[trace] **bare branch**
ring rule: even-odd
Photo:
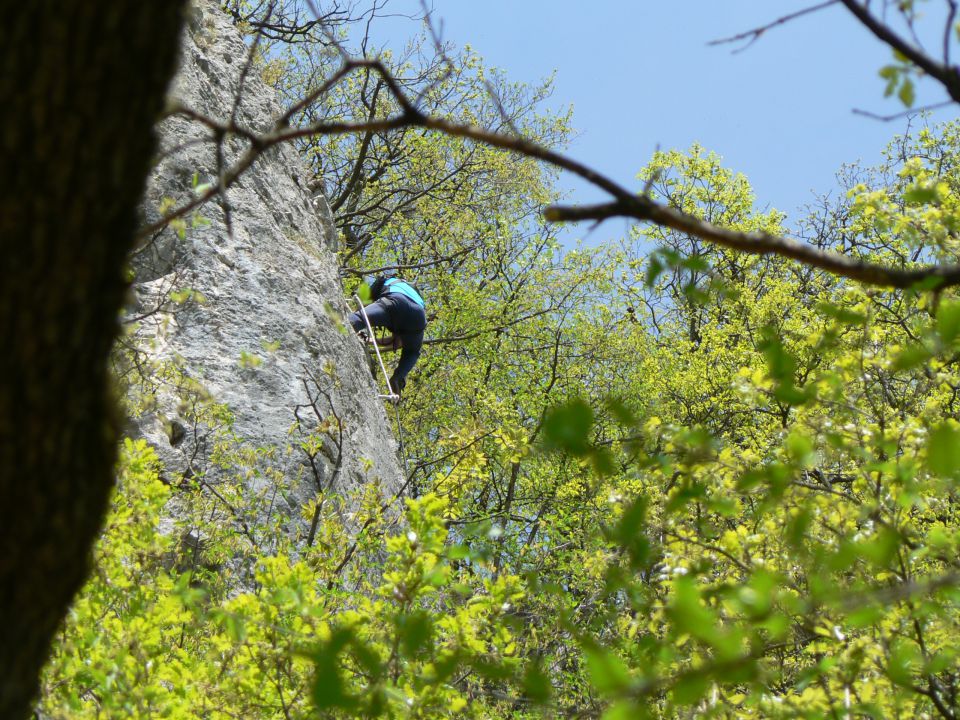
[[[263,24],[258,29],[248,51],[247,57],[243,67],[239,78],[237,90],[235,94],[232,108],[230,114],[228,124],[232,126],[236,124],[236,118],[242,100],[245,87],[249,72],[255,61],[257,53],[263,37]],[[275,0],[268,7],[263,23],[269,23],[274,12],[275,8]]]
[[[950,66],[950,52],[951,40],[955,31],[954,26],[955,21],[958,10],[958,6],[956,0],[946,0],[948,7],[949,7],[947,20],[944,26],[943,47],[943,62],[945,66]]]
[[[870,111],[855,108],[851,111],[857,115],[884,122],[888,122],[895,121],[910,117],[926,111],[932,111],[944,108],[953,104],[954,100],[947,100],[942,102],[928,105],[918,108],[911,108],[900,112],[887,115],[882,115],[874,113]]]
[[[936,287],[941,288],[960,284],[960,265],[933,265],[912,269],[889,267],[822,250],[794,239],[777,236],[762,232],[740,232],[721,227],[640,196],[634,196],[628,199],[606,204],[573,207],[553,206],[545,211],[546,220],[554,221],[602,220],[617,217],[630,217],[689,234],[723,247],[758,255],[777,255],[795,260],[865,284],[884,287],[911,288],[928,281],[938,281]]]
[[[368,132],[363,137],[351,175],[339,196],[330,204],[331,211],[336,213],[353,193],[361,179],[364,165],[370,144],[374,137],[373,133]],[[369,107],[368,121],[372,121],[376,117],[377,99],[383,84],[379,79],[374,88]]]
[[[545,219],[552,222],[593,220],[600,221],[615,217],[627,217],[680,231],[720,246],[758,255],[780,255],[866,284],[884,287],[907,288],[931,281],[936,288],[960,285],[960,265],[933,265],[910,269],[885,266],[818,249],[794,239],[756,232],[744,233],[723,228],[640,195],[636,195],[588,166],[527,139],[424,114],[406,96],[393,75],[380,61],[364,59],[346,62],[322,87],[328,88],[358,68],[368,68],[379,75],[400,106],[400,113],[391,117],[362,122],[324,121],[297,128],[288,128],[287,124],[293,113],[289,111],[280,118],[271,132],[259,137],[230,123],[224,124],[182,109],[176,112],[206,124],[216,133],[232,133],[250,140],[250,148],[221,178],[219,184],[141,231],[140,238],[150,236],[174,218],[181,217],[228,187],[268,148],[293,139],[321,135],[384,133],[404,128],[418,127],[481,143],[542,161],[575,174],[609,194],[615,200],[604,204],[577,207],[553,206],[545,210]],[[958,78],[954,69],[941,73],[944,83]],[[839,0],[861,12],[866,12],[851,0]],[[890,32],[867,13],[867,20]],[[932,61],[921,54],[921,58],[928,66]]]
[[[841,0],[826,0],[826,1],[781,17],[763,26],[728,37],[715,40],[708,43],[709,46],[734,43],[742,41],[747,41],[744,45],[734,50],[734,54],[745,50],[758,40],[766,31],[806,15],[814,13],[836,4]]]
[[[942,84],[951,98],[955,101],[960,102],[960,72],[955,68],[938,62],[927,55],[920,49],[910,44],[888,26],[873,16],[866,6],[854,0],[840,0],[847,9],[872,33],[883,42],[902,55],[924,72],[934,78]]]
[[[423,341],[424,345],[439,345],[465,341],[479,337],[483,335],[495,332],[499,332],[508,328],[554,311],[556,307],[552,307],[537,311],[524,316],[502,324],[485,328],[465,335],[427,339]]]
[[[420,263],[412,264],[402,264],[370,268],[357,269],[345,267],[340,268],[341,273],[353,276],[360,277],[367,275],[374,275],[390,271],[407,270],[420,269],[437,265],[451,262],[477,249],[482,243],[478,242],[465,248],[463,248],[449,255]]]

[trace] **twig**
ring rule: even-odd
[[[634,196],[627,199],[605,204],[572,207],[558,206],[548,207],[544,214],[548,221],[575,221],[630,217],[698,237],[710,243],[755,255],[778,255],[869,285],[894,288],[913,288],[928,282],[940,289],[960,284],[960,265],[928,265],[913,269],[895,268],[868,262],[836,253],[824,251],[795,239],[777,236],[762,232],[741,232],[724,228],[640,196]]]
[[[391,265],[373,268],[367,268],[357,269],[345,267],[341,267],[341,273],[353,276],[360,277],[368,275],[374,275],[390,271],[420,269],[450,262],[475,250],[480,247],[480,241],[467,247],[457,251],[449,255],[420,263]]]
[[[941,102],[928,105],[918,108],[912,108],[899,112],[887,115],[882,115],[858,108],[854,108],[852,112],[857,115],[880,121],[887,122],[894,121],[914,116],[920,113],[928,111],[933,111],[947,107],[954,104],[954,100],[947,100]]]
[[[285,128],[290,113],[284,115],[273,132],[257,137],[247,133],[252,146],[224,176],[221,185],[228,188],[266,149],[283,142],[309,136],[385,132],[405,128],[418,127],[477,142],[539,160],[571,172],[611,195],[615,199],[609,203],[585,206],[551,206],[544,213],[545,220],[553,222],[594,220],[599,221],[616,217],[627,217],[673,229],[723,247],[758,255],[779,255],[868,285],[896,288],[914,288],[928,281],[930,290],[960,285],[960,265],[930,265],[909,269],[885,266],[818,249],[794,239],[758,232],[740,232],[721,227],[643,196],[638,196],[590,167],[525,138],[493,132],[477,126],[426,115],[411,103],[387,68],[378,60],[359,60],[346,63],[335,76],[341,79],[356,68],[369,68],[380,75],[400,106],[399,114],[384,119],[362,122],[333,121],[316,123],[299,128]],[[217,194],[221,188],[215,187],[142,230],[139,237],[148,237],[176,217],[181,217]],[[957,75],[953,69],[939,76],[945,83]],[[213,129],[226,127],[217,121],[203,119]],[[848,0],[840,0],[845,3],[860,7]],[[960,98],[960,82],[956,95]]]
[[[943,62],[945,66],[950,66],[950,54],[951,40],[955,31],[954,23],[957,15],[958,7],[956,0],[946,0],[949,8],[947,19],[944,26],[943,47]]]
[[[808,14],[816,12],[838,3],[841,0],[827,0],[819,4],[803,9],[779,18],[763,26],[728,37],[714,40],[708,43],[708,46],[715,46],[725,44],[729,44],[746,40],[744,45],[732,51],[734,53],[742,52],[754,43],[768,30]]]
[[[870,13],[866,5],[862,5],[854,0],[840,0],[847,9],[872,33],[880,40],[905,57],[924,72],[940,82],[953,100],[960,102],[960,73],[956,68],[944,65],[934,60],[922,51],[909,43]]]

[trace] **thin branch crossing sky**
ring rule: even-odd
[[[442,24],[443,39],[475,48],[488,64],[503,68],[511,79],[534,82],[556,71],[553,107],[574,106],[573,123],[579,134],[570,147],[570,155],[630,187],[641,187],[634,177],[656,149],[686,148],[696,141],[723,156],[725,165],[746,174],[755,190],[760,208],[774,207],[797,219],[814,194],[837,190],[834,175],[843,162],[876,163],[889,139],[906,128],[906,119],[884,122],[853,114],[855,107],[886,115],[904,110],[896,99],[884,99],[879,69],[891,61],[891,53],[837,5],[770,30],[742,52],[731,52],[742,45],[708,46],[709,41],[736,35],[816,3],[793,0],[683,0],[672,2],[641,0],[607,0],[589,4],[571,0],[487,0],[480,2],[433,0],[434,18]],[[586,203],[602,199],[599,192],[572,178],[563,178],[571,200]],[[942,92],[931,83],[920,83],[917,106],[942,101]],[[393,0],[390,10],[416,13],[420,0]],[[933,113],[935,121],[956,116],[953,106]],[[380,27],[401,30],[393,19]],[[618,234],[621,229],[610,227],[602,235]]]

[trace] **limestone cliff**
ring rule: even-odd
[[[159,448],[170,482],[217,470],[209,457],[215,452],[214,425],[233,422],[231,432],[251,447],[259,448],[263,462],[285,478],[286,513],[295,515],[300,504],[319,491],[343,492],[367,483],[381,482],[386,492],[396,491],[402,477],[393,436],[362,346],[342,322],[349,310],[344,300],[333,251],[336,237],[325,201],[307,190],[305,169],[294,147],[276,147],[259,158],[227,192],[228,222],[223,204],[214,201],[145,242],[134,258],[134,299],[128,320],[135,320],[133,366],[141,362],[151,365],[152,386],[133,430]],[[254,131],[264,131],[282,113],[273,92],[261,80],[255,64],[240,83],[249,48],[215,3],[204,0],[191,7],[180,69],[172,90],[172,99],[202,115],[225,121],[239,98],[237,124]],[[162,152],[144,200],[145,221],[153,221],[173,204],[179,205],[217,179],[217,152],[208,127],[183,117],[171,117],[160,125]],[[192,404],[198,396],[226,406],[198,422]],[[319,448],[307,453],[298,442],[319,425],[325,428]],[[247,144],[235,138],[224,145],[227,164],[243,152]],[[270,482],[270,475],[253,472],[249,482],[254,489]]]

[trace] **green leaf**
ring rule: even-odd
[[[805,508],[801,508],[787,523],[786,532],[787,541],[794,550],[799,550],[803,548],[805,543],[806,535],[812,523],[813,516],[809,509]]]
[[[811,397],[811,393],[795,385],[794,374],[797,367],[797,362],[791,353],[786,350],[773,328],[767,327],[764,332],[764,339],[760,346],[766,360],[770,376],[775,382],[773,393],[777,400],[789,405],[801,405],[807,402]]]
[[[879,622],[883,618],[884,612],[882,608],[874,604],[870,604],[856,609],[849,613],[846,618],[846,624],[856,629],[860,629],[872,626]]]
[[[767,361],[769,373],[772,379],[782,382],[788,380],[792,381],[796,366],[796,362],[791,354],[787,352],[779,338],[770,333],[763,344],[761,349]]]
[[[523,678],[523,695],[532,702],[538,705],[544,705],[549,702],[552,694],[552,688],[549,677],[538,663],[532,663],[527,668]]]
[[[649,501],[645,496],[641,496],[629,505],[621,516],[615,528],[614,538],[622,542],[627,542],[638,533],[642,532],[645,527],[645,519]]]
[[[747,585],[741,587],[738,593],[738,600],[746,613],[755,617],[761,617],[766,615],[772,607],[777,582],[777,578],[771,573],[761,570],[753,574]]]
[[[477,660],[472,660],[471,665],[472,669],[480,675],[488,680],[499,681],[510,679],[513,675],[511,668],[502,662],[497,661]]]
[[[648,707],[631,701],[623,701],[615,704],[608,708],[601,717],[601,720],[636,720],[650,716]]]
[[[795,686],[797,690],[803,690],[836,665],[837,661],[832,657],[825,657],[811,667],[803,669],[797,676],[797,681]]]
[[[899,67],[893,65],[889,65],[881,68],[879,72],[880,77],[887,80],[884,91],[884,97],[888,97],[893,94],[893,93],[896,88],[898,79],[901,71]]]
[[[683,293],[694,305],[703,305],[709,302],[710,298],[708,293],[694,282],[688,282],[683,287]]]
[[[606,400],[606,405],[611,414],[617,422],[626,427],[634,427],[637,423],[636,417],[627,405],[622,401],[616,398],[611,397]]]
[[[698,255],[694,255],[683,259],[680,264],[680,267],[693,271],[702,272],[709,270],[710,266],[706,259],[702,256]]]
[[[714,637],[718,620],[714,612],[701,604],[700,599],[700,594],[694,579],[687,577],[680,577],[674,583],[674,595],[673,600],[668,609],[668,614],[674,622],[678,631],[682,633],[687,633],[702,639]]]
[[[340,672],[338,657],[341,651],[352,641],[353,635],[352,629],[340,628],[333,631],[329,640],[322,645],[314,655],[315,677],[312,688],[312,698],[317,709],[322,711],[337,708],[348,710],[356,706],[358,700],[347,692],[346,685]]]
[[[223,619],[225,628],[229,637],[236,643],[242,643],[246,637],[246,632],[243,618],[233,613],[225,613]]]
[[[889,677],[894,683],[901,685],[908,686],[913,684],[913,674],[918,668],[920,664],[919,652],[915,646],[905,641],[898,641],[891,650],[886,670]]]
[[[447,547],[446,555],[449,560],[461,560],[473,557],[473,553],[469,546],[464,544],[458,544]]]
[[[713,512],[727,518],[732,518],[736,516],[739,510],[737,502],[733,498],[727,497],[719,497],[716,496],[707,498],[706,503],[708,508]]]
[[[328,301],[324,301],[323,308],[325,314],[330,319],[333,326],[340,334],[344,335],[348,334],[347,326],[344,322],[338,310]]]
[[[855,312],[847,308],[832,303],[822,302],[816,305],[818,311],[827,316],[837,320],[844,324],[861,326],[865,324],[868,317],[864,314]]]
[[[811,394],[807,391],[797,387],[791,383],[783,383],[775,388],[773,392],[774,397],[781,402],[787,405],[798,406],[805,404],[810,400]]]
[[[433,623],[428,612],[421,611],[407,615],[402,615],[397,618],[397,631],[404,654],[408,657],[414,657],[431,643],[434,631]]]
[[[917,344],[908,346],[899,352],[894,358],[891,367],[894,371],[902,371],[911,369],[924,364],[931,358],[932,354],[928,348],[921,344]]]
[[[711,682],[709,678],[705,674],[699,673],[689,673],[682,676],[672,690],[672,698],[675,703],[679,705],[691,705],[695,704],[701,700],[709,689]]]
[[[936,314],[936,322],[937,332],[944,346],[947,347],[951,346],[960,333],[960,302],[952,301],[945,301],[940,304]]]
[[[650,542],[645,534],[648,502],[647,497],[639,497],[627,507],[612,531],[610,536],[629,553],[632,567],[637,568],[643,566],[649,558],[650,550]]]
[[[702,484],[687,482],[679,487],[671,496],[665,507],[666,514],[673,514],[684,507],[692,501],[704,498],[706,494],[706,489]]]
[[[589,435],[593,422],[593,412],[589,405],[581,399],[577,398],[564,405],[554,407],[547,413],[543,427],[545,444],[548,448],[568,452],[578,457],[586,456],[590,450]]]
[[[797,429],[787,437],[786,446],[791,459],[795,464],[801,467],[808,467],[813,464],[814,456],[814,445],[810,438]]]
[[[895,66],[888,65],[881,68],[878,73],[881,78],[887,79],[896,78],[899,73],[899,68]]]
[[[904,192],[903,198],[906,203],[915,205],[928,204],[932,203],[937,200],[938,196],[935,188],[923,186],[913,186]]]
[[[624,662],[611,651],[596,645],[588,645],[583,649],[589,674],[594,685],[601,694],[612,695],[625,692],[630,684],[630,674]]]
[[[901,85],[897,96],[906,107],[912,107],[915,101],[915,90],[913,81],[908,78],[904,78]]]
[[[353,656],[360,667],[371,681],[377,681],[385,670],[376,651],[358,638],[354,637],[352,645]]]
[[[886,528],[882,528],[866,541],[859,544],[860,553],[879,567],[886,567],[895,556],[901,543],[901,537],[896,531]]]
[[[933,655],[926,663],[924,667],[924,674],[934,674],[942,672],[946,670],[956,662],[956,652],[952,647]]]
[[[661,273],[665,269],[663,264],[654,254],[649,258],[644,282],[647,287],[652,287]]]
[[[942,477],[953,477],[960,469],[960,427],[952,423],[943,423],[935,428],[930,434],[927,449],[927,465],[931,472]]]
[[[919,292],[934,290],[942,286],[945,281],[944,277],[937,275],[931,275],[911,285],[909,289]]]
[[[614,474],[616,470],[616,465],[613,454],[607,447],[599,447],[593,449],[590,453],[590,458],[595,472],[601,477],[608,477]]]
[[[359,286],[356,293],[365,306],[366,305],[372,302],[372,297],[370,285],[364,281]]]

